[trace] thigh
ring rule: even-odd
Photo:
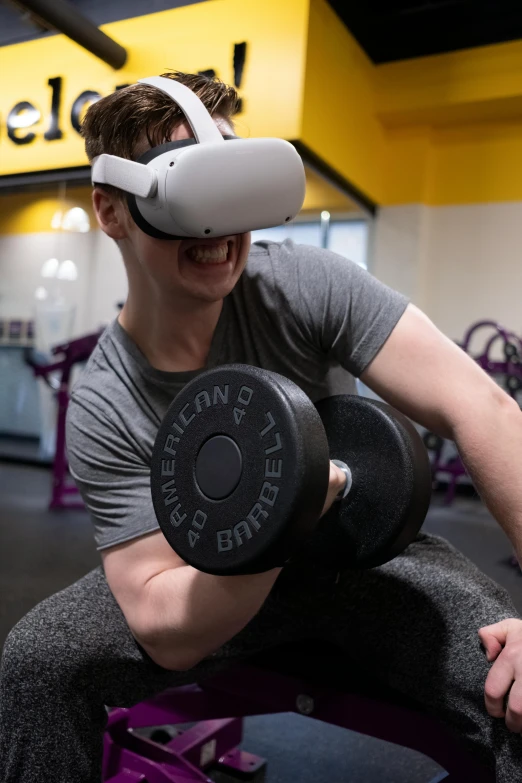
[[[65,700],[80,692],[93,704],[102,703],[112,706],[128,706],[171,684],[173,674],[156,666],[137,643],[131,633],[123,615],[110,590],[102,568],[98,567],[68,587],[46,599],[32,609],[11,631],[7,637],[2,656],[2,679],[6,687],[10,684],[13,693],[20,690],[27,681],[42,693],[53,694],[53,698]]]
[[[443,538],[422,534],[403,554],[383,566],[365,572],[341,574],[332,599],[328,624],[328,635],[353,653],[354,657],[363,659],[393,686],[409,692],[424,702],[446,701],[452,697],[447,688],[439,692],[434,684],[460,683],[459,692],[463,683],[484,683],[488,668],[478,637],[479,627],[518,615],[507,592],[484,574]]]
[[[81,691],[92,704],[105,704],[112,707],[129,707],[168,688],[204,679],[221,670],[264,649],[302,637],[305,632],[302,617],[291,601],[278,601],[271,595],[256,617],[236,636],[189,671],[173,672],[158,666],[135,640],[107,582],[103,569],[99,567],[72,585],[48,598],[32,609],[12,630],[7,638],[2,657],[2,679],[20,685],[28,681],[45,693],[54,692],[56,697],[64,700]],[[18,686],[12,689],[14,699]]]

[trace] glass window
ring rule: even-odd
[[[306,223],[293,223],[268,229],[257,230],[252,232],[252,242],[258,241],[264,239],[279,242],[289,239],[298,244],[305,244],[315,246],[320,246],[321,242],[320,222]]]
[[[367,267],[368,224],[365,220],[347,220],[343,221],[331,221],[328,229],[327,240],[328,249],[353,261],[366,269]],[[304,223],[295,223],[252,232],[252,242],[258,241],[263,239],[277,242],[281,242],[287,239],[292,239],[295,243],[321,247],[321,223],[318,219],[316,222]]]
[[[328,244],[328,248],[334,252],[346,257],[366,269],[367,267],[368,222],[364,221],[332,221],[329,228]]]

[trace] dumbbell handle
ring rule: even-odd
[[[343,487],[339,492],[335,500],[338,501],[345,499],[349,493],[351,489],[353,481],[352,473],[350,469],[345,462],[340,460],[334,459],[330,461],[342,470],[345,476],[345,483]]]

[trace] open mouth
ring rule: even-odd
[[[232,241],[223,241],[223,243],[211,245],[195,245],[189,248],[186,252],[187,257],[192,261],[204,265],[219,265],[227,262],[231,256]]]

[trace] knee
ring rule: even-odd
[[[8,679],[12,679],[15,674],[21,669],[23,662],[23,655],[22,653],[23,645],[20,641],[21,636],[18,632],[19,623],[10,631],[5,641],[0,660],[0,673],[3,683]]]
[[[63,682],[69,672],[74,676],[74,671],[81,662],[81,658],[85,654],[87,645],[83,647],[82,655],[80,655],[80,646],[76,645],[70,631],[69,625],[59,613],[54,614],[46,609],[44,605],[39,605],[32,610],[13,627],[7,636],[2,653],[0,670],[3,684],[28,683],[33,687],[43,684],[48,686],[54,682]]]

